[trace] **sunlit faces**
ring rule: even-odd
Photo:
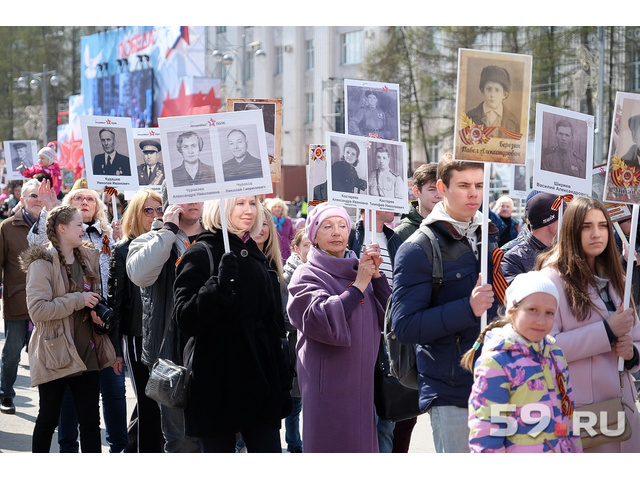
[[[350,232],[346,220],[338,216],[326,218],[319,227],[317,231],[315,241],[319,248],[336,257],[343,257],[347,248],[348,238]]]
[[[100,132],[100,138],[101,144],[103,149],[106,154],[112,154],[115,149],[115,136],[111,132],[107,131]]]
[[[490,81],[486,82],[483,90],[484,100],[489,107],[494,110],[499,107],[506,98],[507,94],[501,84],[496,82]]]
[[[263,246],[268,239],[269,237],[269,225],[266,219],[264,219],[262,225],[262,227],[259,233],[254,237],[253,238],[256,243],[261,250],[262,250]]]
[[[507,201],[504,201],[498,205],[496,212],[498,215],[504,218],[507,218],[511,217],[513,208],[511,203]]]
[[[543,292],[536,292],[525,297],[518,305],[513,315],[513,327],[516,332],[530,342],[540,342],[550,331],[553,326],[557,305],[557,301],[554,296]]]
[[[200,142],[198,136],[189,136],[182,139],[181,151],[183,158],[187,163],[194,164],[199,160],[200,146]]]
[[[88,189],[80,189],[69,193],[72,195],[70,204],[79,210],[84,222],[87,223],[94,219],[97,205],[97,198],[93,191]]]
[[[420,190],[415,185],[413,188],[413,192],[420,206],[420,212],[423,217],[425,217],[432,211],[436,204],[442,200],[442,195],[437,191],[436,182],[429,182],[424,184]]]
[[[354,148],[347,146],[349,147],[345,147],[344,152],[344,159],[350,164],[352,164],[356,162],[358,158],[358,154],[356,150]]]
[[[443,197],[443,205],[447,214],[451,216],[454,220],[468,222],[472,219],[480,206],[482,201],[484,174],[483,168],[468,168],[462,171],[452,170],[448,188],[440,178],[437,182],[438,191]]]
[[[72,248],[77,248],[82,246],[85,231],[82,217],[80,212],[75,212],[72,217],[70,222],[67,224],[59,224],[57,227],[57,231],[59,243],[66,245]]]
[[[230,215],[230,220],[233,226],[238,230],[245,232],[250,230],[253,226],[257,213],[257,203],[254,196],[247,197],[239,197],[235,199],[235,204]]]
[[[45,157],[41,155],[39,155],[38,158],[38,163],[41,167],[45,167],[49,166],[49,160]]]
[[[379,220],[386,224],[394,222],[393,221],[395,216],[395,212],[381,211],[376,211],[376,220]]]
[[[279,205],[273,205],[270,211],[271,213],[271,214],[278,218],[282,216],[283,210],[281,206]]]
[[[597,209],[591,209],[586,214],[582,225],[581,240],[582,249],[586,259],[591,264],[597,256],[604,252],[608,244],[609,236],[609,229],[606,217],[603,212]]]
[[[156,216],[157,215],[145,215],[144,210],[148,208],[152,208],[155,212],[160,206],[161,208],[161,203],[151,198],[147,198],[140,212],[140,218],[141,222],[145,229],[145,231],[149,231]]]
[[[242,132],[238,131],[232,131],[227,138],[230,150],[232,154],[235,158],[242,158],[246,155],[248,146],[247,141],[245,136]]]
[[[198,221],[202,215],[204,202],[196,202],[194,203],[181,204],[183,210],[180,217],[181,221],[192,222]]]
[[[24,191],[24,194],[20,200],[23,204],[24,208],[28,214],[34,217],[38,217],[43,207],[43,203],[39,196],[37,188],[32,189]]]
[[[298,254],[303,263],[306,263],[308,253],[312,245],[312,244],[305,235],[299,245],[294,246],[294,252]]]

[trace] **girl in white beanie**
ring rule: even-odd
[[[28,168],[27,168],[22,164],[17,168],[25,178],[33,178],[35,175],[43,173],[47,175],[51,178],[52,187],[57,197],[60,193],[62,183],[61,172],[57,159],[56,145],[55,142],[50,142],[47,146],[42,148],[38,153],[38,163]]]
[[[580,436],[573,436],[573,399],[567,362],[561,349],[555,345],[555,339],[548,335],[553,325],[559,296],[556,286],[538,270],[517,275],[506,291],[505,300],[506,313],[503,317],[491,323],[480,335],[474,346],[462,359],[462,366],[474,372],[474,382],[469,400],[469,447],[472,452],[582,452]],[[475,353],[482,346],[481,353],[473,368]]]

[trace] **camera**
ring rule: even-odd
[[[99,333],[105,334],[109,332],[113,326],[113,322],[114,312],[107,304],[106,300],[102,296],[97,305],[92,309],[96,314],[104,323],[102,326],[92,322],[94,329]]]

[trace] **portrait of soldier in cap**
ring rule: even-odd
[[[571,176],[584,179],[586,176],[586,158],[582,158],[573,148],[574,132],[574,127],[571,121],[566,118],[562,118],[555,123],[555,145],[548,148],[543,151],[541,163],[541,169],[547,171]]]
[[[354,115],[349,117],[349,134],[363,136],[372,136],[387,139],[387,122],[388,120],[386,112],[380,108],[379,104],[380,96],[380,92],[369,90],[364,91],[364,99],[365,103],[356,111]]]
[[[139,145],[140,150],[142,151],[143,161],[145,163],[138,165],[138,177],[140,185],[161,185],[165,177],[164,167],[161,161],[161,144],[155,140],[143,140]]]
[[[21,142],[17,142],[11,144],[13,150],[12,159],[12,170],[18,170],[18,167],[22,164],[27,168],[33,166],[33,162],[29,155],[27,144]]]
[[[482,69],[480,77],[479,88],[482,93],[484,100],[476,107],[466,112],[466,115],[478,126],[482,125],[484,128],[493,126],[502,128],[510,132],[521,132],[519,117],[510,111],[504,104],[511,91],[511,77],[507,69],[496,65],[488,65]],[[490,136],[496,138],[509,138],[506,134],[499,129],[494,129]]]
[[[634,143],[625,154],[621,156],[621,160],[623,160],[627,166],[636,168],[640,170],[640,115],[634,115],[629,117],[628,124],[631,136]]]

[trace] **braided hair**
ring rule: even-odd
[[[513,322],[513,313],[518,304],[505,314],[499,317],[488,325],[485,328],[480,334],[474,344],[474,346],[465,353],[462,358],[460,364],[463,368],[473,373],[476,354],[481,348],[487,333],[494,328],[502,327]]]
[[[79,292],[83,291],[82,287],[78,285],[72,278],[71,269],[62,253],[58,237],[57,227],[60,225],[68,225],[72,220],[74,215],[79,211],[75,206],[64,205],[53,208],[48,214],[46,221],[46,234],[51,244],[57,252],[61,266],[65,269],[69,283],[70,288],[70,292]],[[80,248],[73,248],[74,256],[81,266],[88,281],[93,284],[98,278],[96,274],[87,269],[87,260],[84,254]]]

